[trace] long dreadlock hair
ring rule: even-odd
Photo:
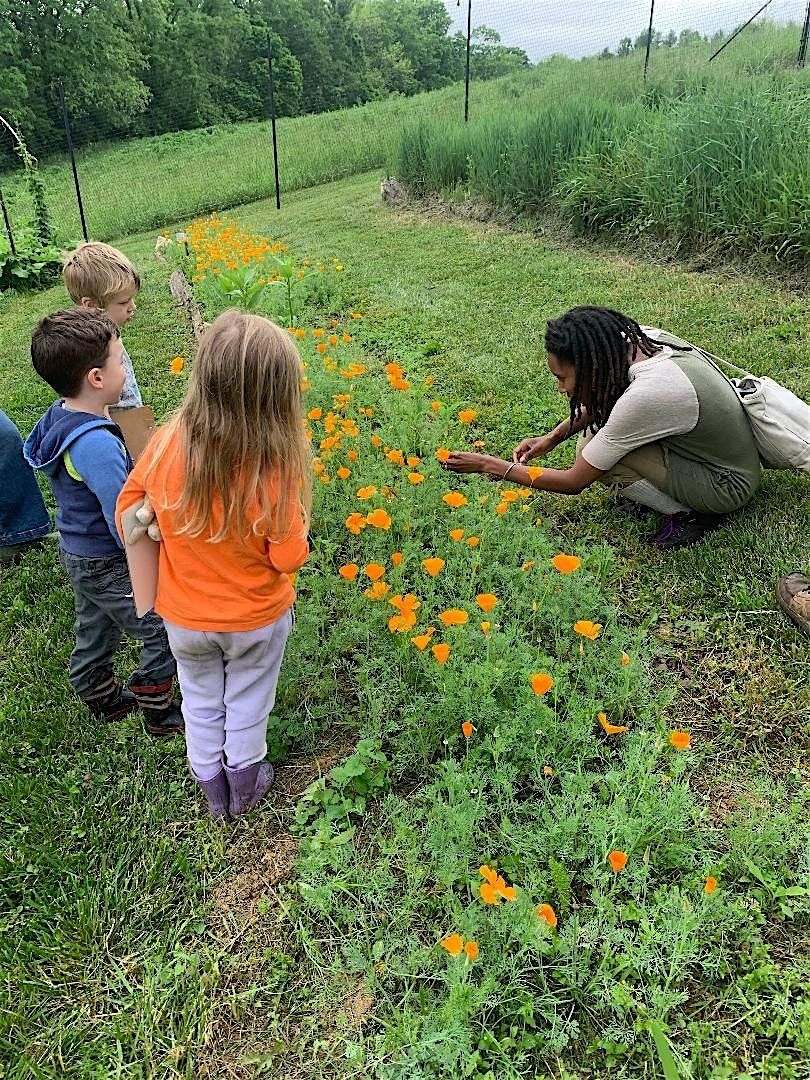
[[[595,431],[605,423],[618,399],[629,386],[628,358],[637,351],[649,358],[663,346],[646,335],[637,322],[619,311],[599,306],[580,306],[571,309],[559,318],[547,321],[544,347],[561,361],[574,367],[576,376],[574,389],[570,401],[571,426],[585,408],[591,417],[591,430]]]

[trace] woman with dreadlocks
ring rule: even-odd
[[[665,550],[691,545],[721,524],[725,516],[749,502],[759,483],[760,461],[748,421],[732,387],[699,350],[671,334],[642,327],[627,315],[604,307],[582,306],[548,322],[545,337],[548,368],[570,403],[570,416],[546,435],[523,440],[515,449],[511,463],[488,455],[454,452],[444,467],[458,473],[477,473],[554,493],[578,494],[598,480],[620,491],[625,510],[657,510],[663,519],[651,542]],[[545,455],[576,433],[580,436],[575,464],[567,469],[527,469],[528,462]]]

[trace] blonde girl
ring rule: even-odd
[[[254,808],[273,784],[273,766],[265,760],[267,719],[273,706],[280,666],[291,625],[295,594],[290,576],[306,561],[311,465],[302,421],[300,360],[289,336],[265,318],[229,310],[218,317],[205,334],[194,363],[185,400],[171,421],[156,434],[127,480],[117,503],[118,518],[126,509],[149,497],[162,535],[156,612],[163,617],[178,668],[190,771],[205,794],[213,819],[232,819]]]

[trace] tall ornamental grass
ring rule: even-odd
[[[806,81],[767,75],[749,82],[719,80],[715,86],[690,92],[687,79],[681,84],[682,97],[665,99],[661,85],[650,90],[646,101],[627,102],[600,100],[584,93],[530,113],[511,107],[475,126],[449,128],[427,117],[403,131],[396,156],[397,175],[418,193],[462,189],[463,193],[521,213],[553,209],[584,231],[609,231],[630,238],[647,235],[683,252],[710,249],[722,254],[756,255],[790,264],[804,263],[810,254],[810,94]]]

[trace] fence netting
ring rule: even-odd
[[[80,7],[57,4],[47,13],[25,0],[0,0],[5,29],[0,38],[0,188],[3,198],[5,239],[30,227],[33,199],[14,134],[37,160],[58,242],[67,245],[87,235],[105,239],[185,220],[191,215],[275,196],[276,176],[270,128],[271,110],[277,122],[279,201],[301,188],[374,169],[395,172],[402,153],[402,132],[421,123],[484,125],[509,112],[533,116],[564,109],[574,116],[588,98],[595,124],[617,107],[628,124],[637,108],[658,108],[689,97],[705,103],[708,128],[718,122],[711,105],[718,95],[758,90],[788,100],[800,93],[807,108],[810,84],[806,63],[810,5],[806,0],[630,0],[624,3],[566,0],[382,0],[361,4],[346,0],[276,0],[271,4],[189,4],[173,10],[129,0],[119,8],[101,0]],[[566,139],[559,122],[548,138]],[[450,162],[447,183],[458,179]]]

